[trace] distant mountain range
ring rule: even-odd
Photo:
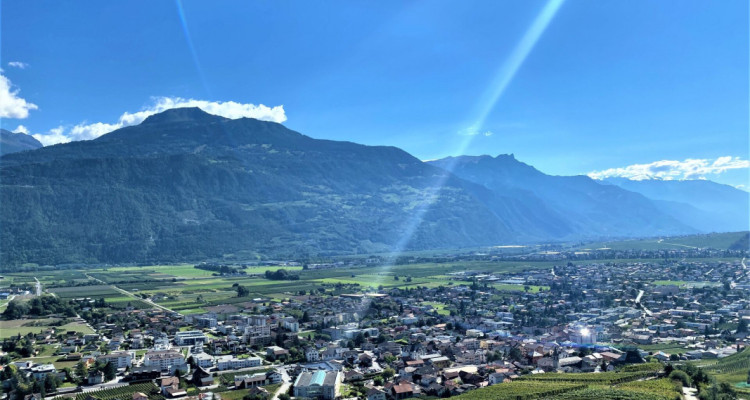
[[[705,180],[645,180],[637,181],[620,178],[611,178],[604,181],[596,181],[586,176],[553,176],[547,175],[526,164],[516,160],[513,155],[500,155],[496,157],[484,156],[470,156],[452,157],[428,162],[447,170],[463,179],[480,184],[498,193],[511,193],[528,204],[537,204],[535,209],[553,213],[582,235],[586,232],[602,235],[640,237],[662,235],[661,228],[680,226],[700,232],[726,232],[747,230],[750,223],[750,194],[734,187]]]
[[[707,180],[642,180],[638,181],[621,178],[609,178],[603,182],[619,186],[624,189],[641,194],[652,200],[661,211],[703,232],[726,232],[747,230],[750,219],[750,206],[748,206],[748,192]]]
[[[7,154],[28,150],[34,150],[42,147],[42,144],[37,140],[31,136],[20,132],[16,133],[4,129],[0,129],[0,156]]]
[[[94,140],[69,143],[5,155],[0,160],[0,262],[6,265],[26,263],[131,262],[177,261],[227,256],[252,257],[260,254],[281,257],[362,253],[420,249],[453,248],[544,241],[686,234],[704,231],[708,224],[696,227],[681,212],[698,203],[679,200],[679,194],[657,198],[642,190],[583,177],[550,177],[510,156],[457,157],[425,163],[397,148],[314,139],[274,123],[245,118],[233,120],[208,114],[196,108],[169,110],[146,119],[142,124],[120,129]],[[725,201],[748,204],[748,194],[740,191]],[[701,210],[710,213],[715,209],[701,203]]]

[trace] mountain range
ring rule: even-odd
[[[148,118],[139,125],[122,128],[93,140],[74,142],[9,154],[0,158],[0,261],[5,265],[28,263],[51,264],[67,263],[176,261],[218,257],[248,258],[257,256],[292,257],[480,246],[549,241],[685,234],[724,228],[722,224],[695,224],[683,213],[698,206],[697,199],[682,199],[678,189],[654,192],[616,182],[598,182],[584,176],[564,177],[547,175],[509,155],[451,158],[425,163],[398,148],[313,139],[278,124],[251,119],[227,119],[192,108],[168,110]],[[747,211],[748,193],[719,185],[716,196],[731,193],[725,203],[739,202]],[[708,193],[700,208],[709,216],[722,201],[712,203]],[[727,225],[747,229],[747,225],[734,224],[732,212],[726,213]]]
[[[37,149],[42,147],[42,144],[38,140],[31,136],[20,132],[15,133],[4,129],[0,129],[0,156],[7,154],[23,151]]]

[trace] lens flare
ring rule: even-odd
[[[191,54],[195,67],[205,91],[210,96],[210,92],[196,51],[190,33],[183,9],[181,0],[175,0],[178,15],[181,25],[185,40]]]
[[[526,31],[507,59],[499,69],[489,86],[489,90],[483,96],[478,108],[477,114],[468,128],[461,131],[463,138],[460,144],[455,150],[454,155],[463,155],[476,136],[480,134],[487,118],[522,65],[562,5],[565,0],[549,0]],[[415,209],[411,216],[403,225],[402,234],[386,260],[384,267],[386,272],[392,267],[398,257],[411,241],[429,209],[439,198],[440,192],[452,174],[440,174],[434,177],[434,181],[427,189],[425,197]],[[446,169],[450,172],[454,170],[457,159],[450,159]]]

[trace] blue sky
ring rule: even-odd
[[[516,157],[552,175],[584,174],[594,171],[664,171],[664,160],[675,177],[700,176],[735,185],[748,185],[748,47],[748,1],[622,1],[580,0],[552,3],[546,1],[304,2],[296,1],[227,2],[189,1],[162,1],[52,2],[3,0],[0,18],[0,63],[5,84],[3,129],[22,129],[55,140],[92,137],[118,125],[122,116],[193,98],[230,112],[258,113],[312,137],[400,147],[423,160],[453,155],[514,153]],[[555,8],[530,47],[518,47],[546,6]],[[26,100],[26,115],[6,105],[24,107],[18,99]]]

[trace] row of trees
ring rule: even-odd
[[[265,272],[265,278],[271,280],[300,280],[299,275],[290,273],[290,272],[284,269],[279,269],[275,271],[267,270]]]
[[[42,295],[44,296],[35,297],[27,302],[12,300],[2,314],[3,319],[18,319],[29,316],[34,317],[44,316],[52,314],[62,314],[71,318],[76,315],[77,304],[72,301],[65,301],[55,296],[49,295]]]

